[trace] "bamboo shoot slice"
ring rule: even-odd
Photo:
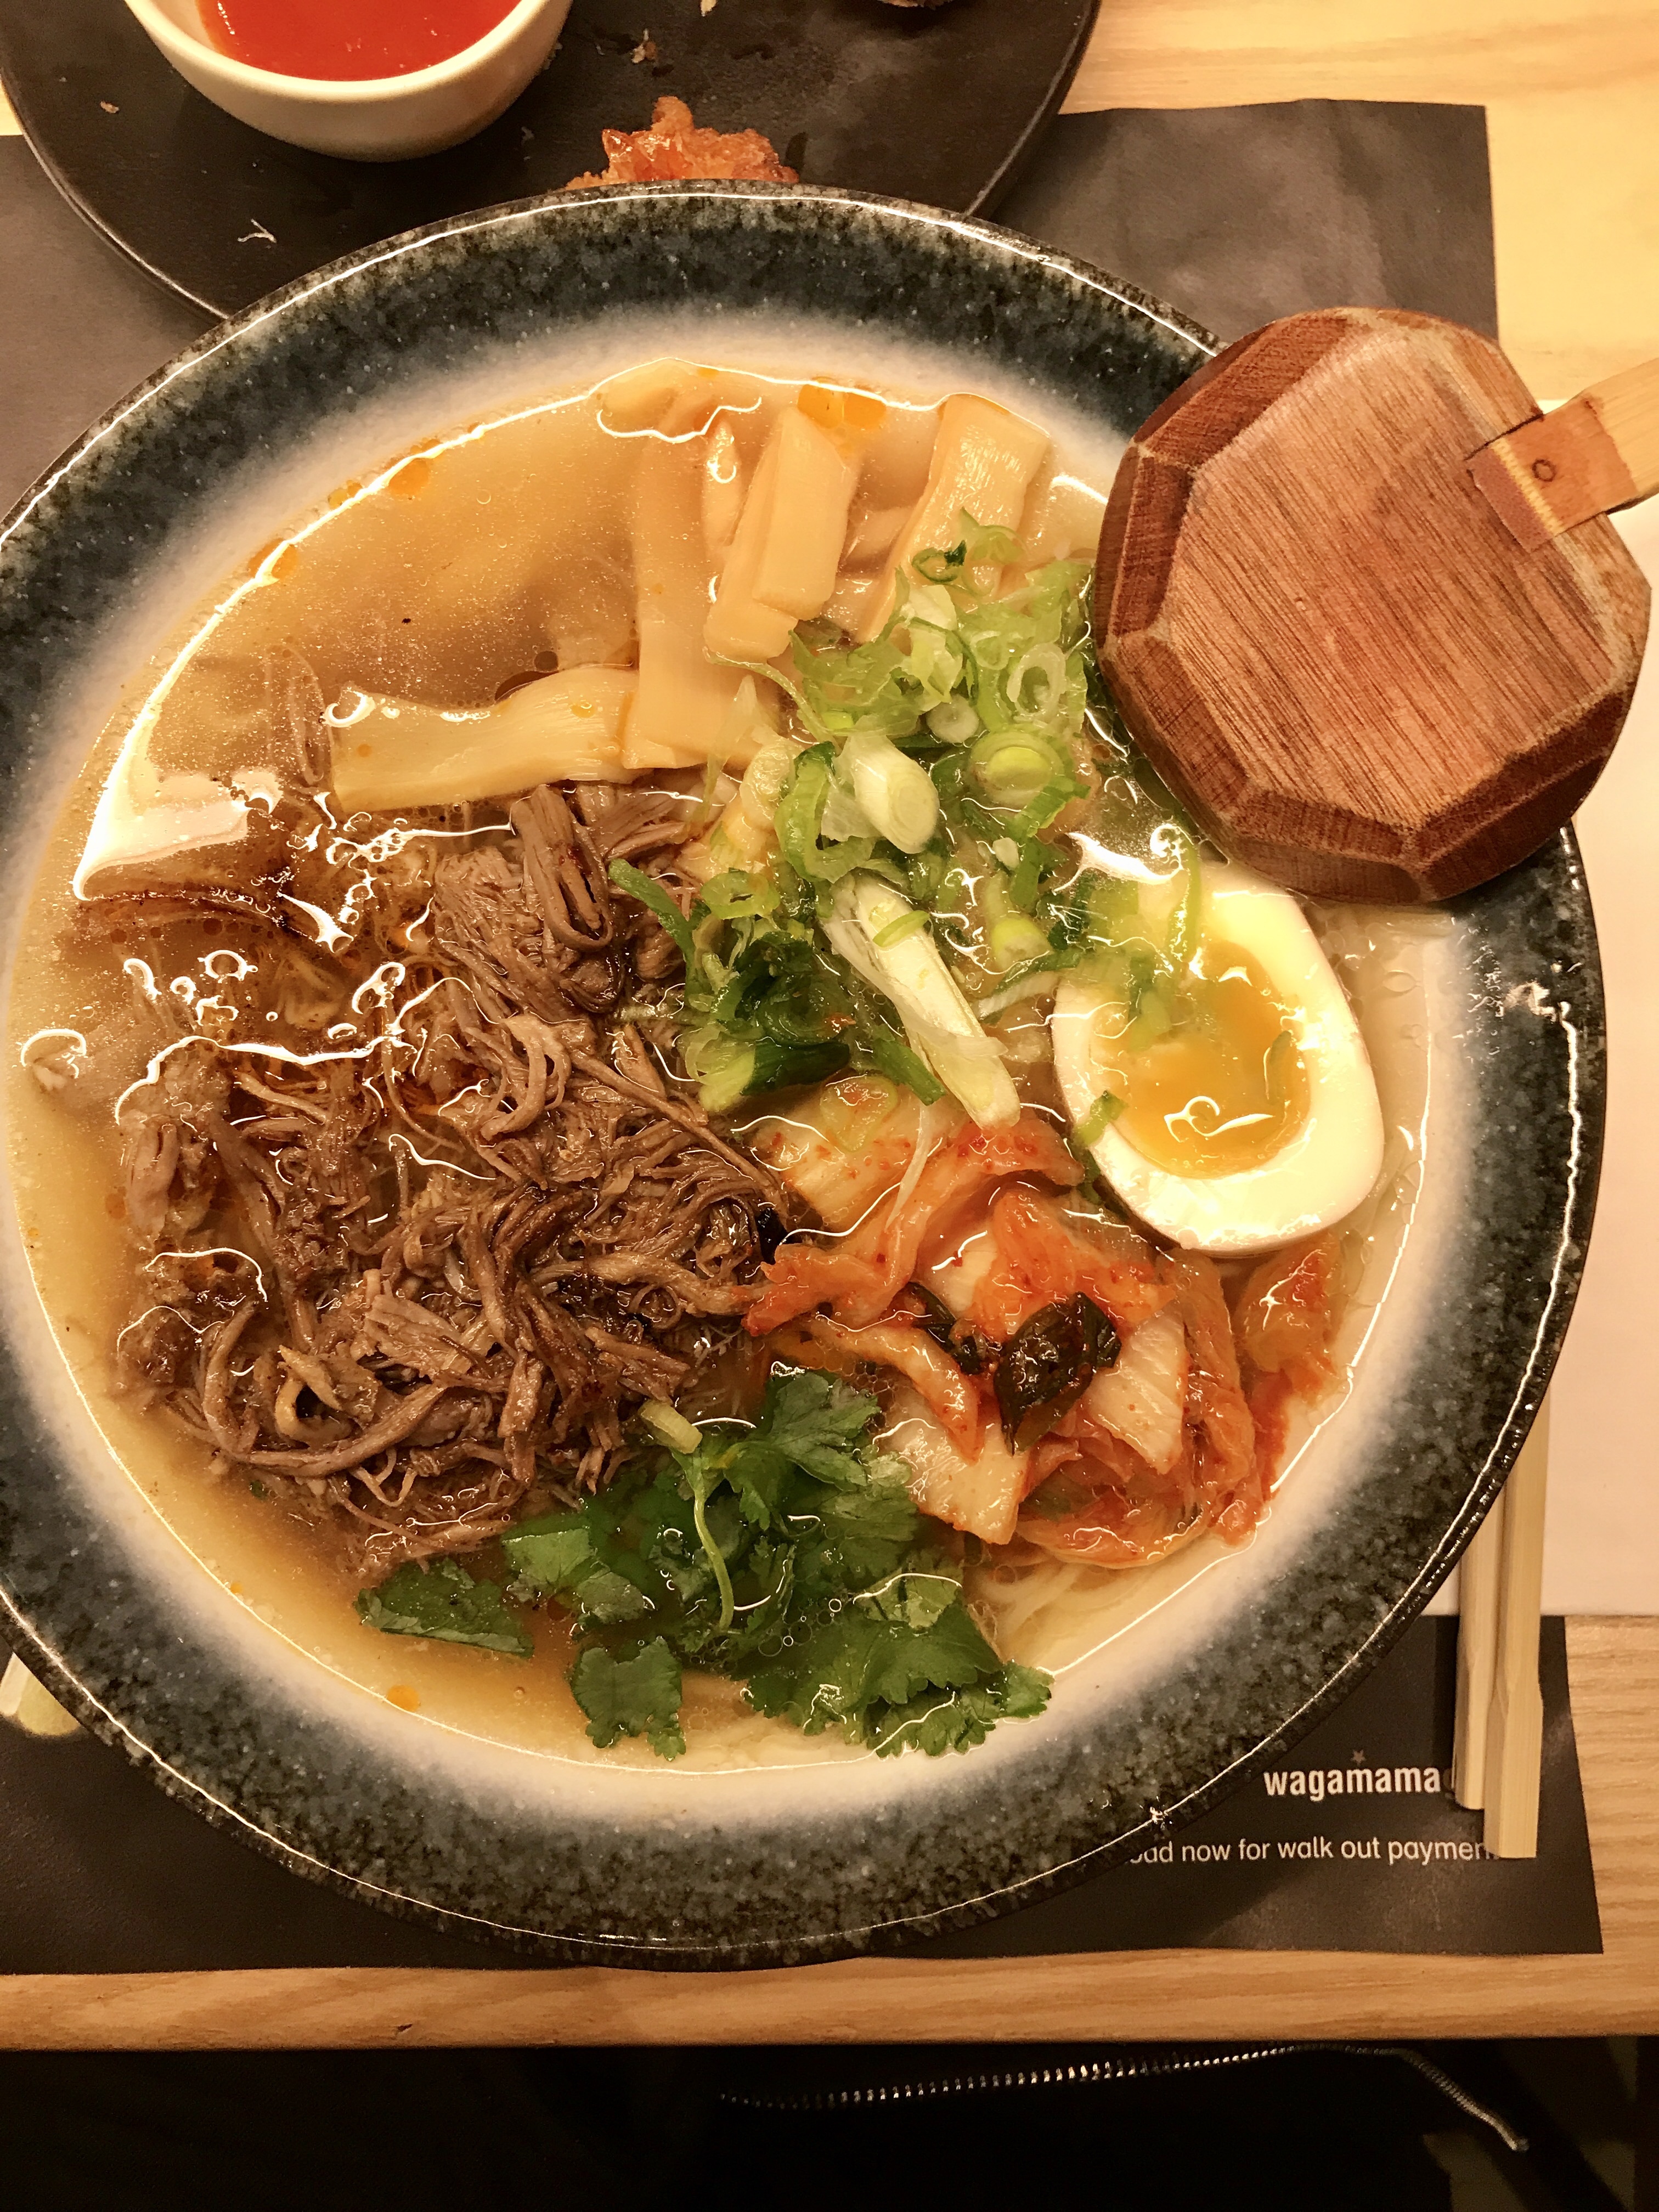
[[[722,564],[728,555],[744,505],[741,460],[737,439],[730,423],[720,418],[711,426],[702,477],[702,507],[705,548],[715,565]]]
[[[612,435],[627,438],[655,433],[672,438],[704,428],[721,411],[752,412],[761,404],[763,387],[759,380],[745,374],[665,356],[611,378],[599,392],[599,426]]]
[[[720,578],[714,604],[707,613],[702,638],[709,652],[732,660],[769,661],[787,648],[794,624],[791,616],[759,600],[755,587],[769,530],[779,471],[779,442],[775,432],[758,461]]]
[[[960,538],[960,516],[964,510],[982,526],[1013,528],[1019,525],[1030,487],[1048,455],[1050,440],[1040,428],[977,395],[954,395],[944,404],[927,487],[880,572],[881,587],[865,609],[857,635],[865,642],[878,635],[892,610],[896,574],[920,552],[955,544]],[[976,590],[992,596],[999,586],[1000,571],[994,566],[981,563],[969,578]]]
[[[778,447],[777,473],[753,586],[757,598],[798,620],[819,615],[835,591],[858,471],[834,438],[796,408],[783,411],[775,432]]]
[[[822,612],[835,590],[857,471],[837,440],[794,407],[781,412],[756,471],[704,632],[709,651],[731,659],[767,660],[786,649],[796,621]]]
[[[692,364],[674,357],[663,357],[637,366],[609,380],[599,390],[598,412],[601,427],[614,434],[627,436],[656,428],[670,408],[690,386],[696,373]]]
[[[634,672],[603,667],[561,672],[521,687],[504,700],[483,709],[447,709],[424,703],[349,691],[329,713],[332,791],[339,805],[349,812],[430,806],[508,795],[547,781],[623,781],[639,770],[624,763],[624,740],[637,682]]]
[[[711,664],[704,651],[704,631],[714,578],[703,534],[702,489],[709,441],[696,435],[672,442],[652,437],[642,441],[635,480],[633,522],[639,666],[630,739],[635,744],[707,759],[727,719],[743,672]],[[730,658],[769,658],[781,644],[760,656],[730,654]]]

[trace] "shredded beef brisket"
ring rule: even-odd
[[[674,884],[673,858],[694,825],[676,793],[584,787],[573,804],[549,785],[514,802],[505,823],[434,828],[375,872],[338,941],[288,943],[289,913],[320,910],[302,857],[325,842],[289,823],[295,896],[255,910],[219,885],[170,886],[150,900],[98,902],[88,924],[194,929],[240,942],[248,984],[227,1037],[195,1017],[123,1109],[127,1222],[142,1251],[140,1293],[117,1351],[121,1381],[210,1443],[218,1466],[287,1485],[289,1501],[337,1522],[374,1566],[474,1547],[508,1526],[532,1492],[566,1496],[605,1480],[622,1455],[623,1423],[641,1399],[673,1396],[690,1370],[736,1328],[785,1198],[770,1173],[715,1133],[696,1103],[671,1087],[640,1026],[641,992],[659,991],[678,956],[653,921],[609,884],[609,860],[625,856]],[[240,1043],[261,1018],[307,1050]],[[337,896],[342,858],[379,849],[337,837],[328,849]],[[303,684],[287,671],[295,720],[303,719]]]

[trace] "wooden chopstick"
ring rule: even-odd
[[[1454,1792],[1458,1803],[1474,1810],[1485,1807],[1490,1715],[1496,1670],[1506,1491],[1501,1491],[1462,1558],[1459,1572],[1459,1620],[1453,1770]]]
[[[78,1723],[25,1667],[21,1660],[12,1655],[0,1676],[0,1721],[10,1722],[27,1734],[39,1736],[55,1736],[78,1733]]]
[[[1460,1617],[1453,1778],[1456,1801],[1471,1809],[1486,1809],[1486,1844],[1497,1856],[1535,1855],[1538,1792],[1541,1762],[1541,1697],[1536,1669],[1548,1433],[1547,1403],[1536,1419],[1511,1474],[1463,1557],[1460,1571]]]
[[[1539,1669],[1542,1567],[1547,1481],[1549,1409],[1545,1401],[1505,1485],[1498,1613],[1493,1684],[1487,1723],[1484,1838],[1486,1850],[1499,1858],[1536,1856],[1541,1765],[1543,1711]]]

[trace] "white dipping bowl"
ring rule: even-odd
[[[434,152],[471,137],[505,111],[547,61],[568,14],[571,0],[520,0],[482,39],[441,62],[406,74],[361,80],[333,80],[294,76],[250,66],[222,53],[210,41],[194,0],[125,0],[131,13],[166,58],[192,87],[228,112],[267,135],[309,149],[361,161],[391,161]]]

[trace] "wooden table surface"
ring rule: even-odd
[[[875,1960],[740,1975],[665,1975],[598,1969],[453,1972],[339,1969],[243,1973],[0,1978],[0,2046],[94,2047],[1227,2039],[1643,2033],[1659,2033],[1659,1767],[1652,1753],[1659,1693],[1659,1620],[1571,1621],[1567,1633],[1573,1702],[1606,1948],[1601,1957],[1485,1960],[1338,1954],[1175,1952],[982,1961]],[[1486,106],[1491,150],[1500,322],[1504,343],[1535,392],[1553,398],[1659,350],[1659,6],[1644,0],[1105,0],[1068,108],[1205,106],[1319,97],[1463,102]]]
[[[1069,108],[1204,106],[1311,98],[1398,100],[1484,105],[1487,112],[1502,341],[1536,395],[1559,398],[1622,367],[1659,355],[1659,9],[1651,0],[1102,0],[1099,25],[1067,104]]]

